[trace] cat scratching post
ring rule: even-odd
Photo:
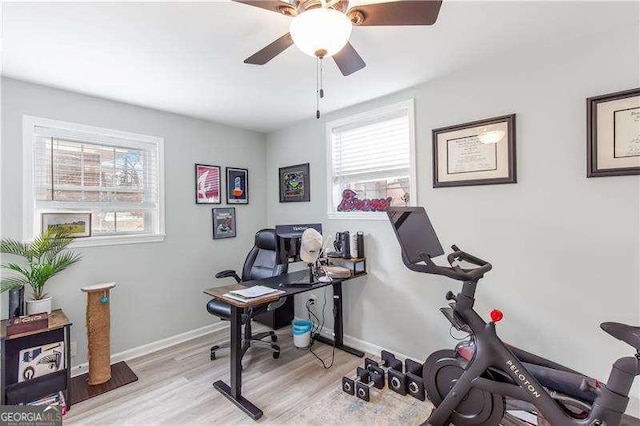
[[[111,379],[110,351],[110,318],[109,295],[110,289],[114,288],[117,284],[112,282],[92,285],[81,288],[82,291],[87,293],[87,299],[86,320],[88,343],[88,360],[89,368],[87,382],[90,385],[96,385],[104,383]]]

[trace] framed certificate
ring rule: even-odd
[[[640,89],[631,90],[589,98],[587,100],[587,177],[634,175],[640,174]]]
[[[444,187],[512,183],[516,183],[515,138],[515,114],[512,114],[433,130],[433,187]]]

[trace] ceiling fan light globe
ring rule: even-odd
[[[291,21],[290,28],[290,33],[295,44],[302,52],[314,57],[318,56],[323,57],[329,57],[339,52],[347,43],[351,34],[352,28],[352,23],[345,14],[330,8],[316,8],[304,12],[297,16]]]

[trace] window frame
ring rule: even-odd
[[[413,206],[418,205],[417,194],[416,153],[415,120],[415,114],[414,97],[406,100],[397,102],[339,119],[333,120],[326,123],[326,156],[328,173],[326,178],[327,188],[327,219],[379,220],[387,220],[387,215],[383,212],[342,212],[334,211],[333,200],[333,193],[334,167],[332,155],[333,151],[333,129],[345,126],[356,126],[360,123],[364,124],[372,122],[379,118],[384,119],[393,114],[403,110],[408,111],[409,125],[409,157],[410,201],[408,205]]]
[[[104,235],[78,238],[71,244],[71,248],[157,242],[162,242],[165,237],[165,204],[164,181],[164,138],[63,121],[27,115],[23,115],[22,141],[23,157],[23,206],[22,239],[26,242],[32,241],[35,236],[41,231],[41,223],[36,217],[36,202],[34,188],[34,148],[33,144],[36,127],[49,127],[63,131],[80,132],[91,136],[84,142],[111,145],[105,142],[103,138],[113,138],[124,139],[132,143],[130,148],[140,148],[143,143],[146,150],[149,143],[157,148],[158,170],[158,213],[157,222],[153,233],[136,234]],[[51,210],[43,208],[43,212]]]

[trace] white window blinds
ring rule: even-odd
[[[328,196],[330,218],[332,213],[336,211],[347,189],[360,200],[386,199],[391,198],[391,205],[404,205],[415,198],[414,143],[414,115],[413,100],[408,100],[353,116],[327,123],[331,174],[328,180],[329,186]]]
[[[160,179],[159,144],[151,141],[136,140],[53,127],[35,125],[32,134],[32,190],[35,214],[35,224],[39,223],[39,215],[43,212],[83,211],[92,213],[92,236],[110,236],[160,233]]]
[[[362,125],[333,129],[333,159],[334,181],[351,182],[384,178],[409,176],[410,170],[410,151],[409,147],[410,129],[409,117],[406,113],[396,117],[387,117],[383,120]]]

